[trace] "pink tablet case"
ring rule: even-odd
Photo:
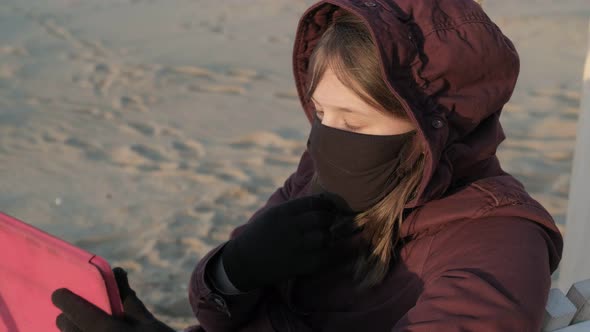
[[[64,287],[83,297],[108,313],[117,316],[122,315],[123,310],[114,276],[108,262],[102,258],[86,251],[12,217],[0,213],[0,332],[59,332],[54,320],[61,311],[51,303],[51,294],[54,290]]]

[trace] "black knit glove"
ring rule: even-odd
[[[135,292],[129,285],[126,271],[119,267],[113,269],[124,308],[124,316],[121,318],[112,316],[108,314],[88,301],[65,288],[58,289],[52,293],[52,303],[64,312],[57,316],[56,323],[61,332],[174,332],[174,330],[155,318],[147,309],[139,298],[137,297]]]
[[[348,244],[347,239],[361,230],[353,226],[352,217],[339,214],[336,205],[324,194],[295,199],[270,208],[262,213],[248,224],[241,234],[228,242],[221,251],[221,257],[228,278],[236,288],[245,292],[300,275],[311,274],[350,260],[355,251]]]

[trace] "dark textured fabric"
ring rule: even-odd
[[[287,280],[291,276],[306,275],[330,268],[341,262],[350,261],[353,256],[354,252],[349,249],[349,256],[345,255],[346,248],[346,235],[353,235],[354,228],[350,227],[350,232],[345,234],[344,239],[336,239],[332,234],[332,229],[338,225],[349,223],[352,227],[352,219],[348,217],[339,215],[333,202],[324,195],[318,194],[289,201],[269,209],[252,221],[247,229],[239,236],[229,241],[222,252],[221,257],[228,277],[232,284],[242,291],[248,291]]]
[[[407,241],[381,284],[366,292],[355,292],[350,276],[337,270],[302,278],[298,278],[247,294],[227,297],[230,318],[209,301],[212,290],[203,277],[209,259],[218,248],[199,261],[191,277],[189,296],[196,317],[207,332],[238,331],[316,331],[331,332],[356,331],[395,332],[458,331],[540,331],[551,280],[561,258],[563,239],[550,214],[528,194],[521,183],[501,169],[495,150],[505,137],[499,121],[503,106],[511,97],[519,72],[519,57],[512,43],[473,0],[381,0],[377,1],[331,0],[317,2],[303,14],[298,24],[293,53],[293,67],[296,86],[306,115],[311,124],[314,106],[303,99],[307,86],[306,72],[310,54],[338,8],[345,8],[362,17],[376,41],[383,73],[393,95],[398,97],[405,111],[417,127],[417,137],[426,147],[426,168],[415,199],[407,204],[409,212],[399,231]],[[305,151],[296,170],[255,215],[272,206],[310,193],[314,167],[309,151]],[[234,229],[232,237],[242,232],[247,224]]]
[[[226,272],[221,259],[221,255],[218,255],[212,258],[210,269],[207,270],[208,276],[210,281],[212,285],[216,290],[222,294],[227,295],[236,295],[245,293],[236,288],[229,279]]]
[[[329,192],[342,199],[348,205],[344,208],[355,212],[360,212],[366,210],[382,199],[398,185],[401,179],[405,174],[399,170],[405,156],[402,152],[414,136],[414,132],[386,136],[361,134],[330,127],[323,125],[318,117],[314,115],[314,119],[308,142],[308,149],[312,157],[317,175],[317,187],[316,192]]]

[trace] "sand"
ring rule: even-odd
[[[296,96],[291,69],[291,51],[297,20],[311,1],[275,0],[103,0],[99,1],[55,0],[51,1],[11,0],[0,2],[0,210],[8,213],[106,258],[113,265],[129,269],[131,285],[154,313],[177,329],[196,323],[187,300],[187,284],[194,265],[212,248],[227,238],[232,228],[243,223],[294,170],[305,145],[309,127]],[[532,195],[548,208],[560,225],[564,224],[581,87],[590,7],[585,0],[571,0],[565,5],[551,0],[525,1],[494,0],[483,3],[489,14],[515,43],[521,56],[522,72],[514,95],[502,118],[508,138],[499,151],[504,168],[523,181]]]

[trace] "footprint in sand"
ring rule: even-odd
[[[144,172],[154,172],[162,170],[160,169],[162,168],[158,165],[148,164],[142,164],[137,167],[137,170]]]
[[[215,204],[222,205],[229,205],[233,207],[237,206],[242,207],[246,207],[251,206],[259,201],[259,198],[244,188],[240,186],[236,186],[229,189],[220,194],[218,198],[215,200]]]
[[[199,214],[209,214],[213,215],[215,210],[215,207],[210,204],[200,204],[194,207],[194,211]]]
[[[99,62],[94,64],[88,77],[84,77],[76,76],[71,79],[80,86],[86,88],[86,87],[91,88],[94,90],[95,95],[99,96],[103,96],[107,94],[112,86],[115,82],[119,71],[117,67],[104,63]]]
[[[281,182],[285,179],[277,179],[269,175],[263,174],[265,175],[250,174],[250,182],[243,184],[243,188],[249,191],[249,192],[253,192],[262,195],[266,194],[267,191],[276,189],[277,185],[277,182]]]
[[[235,167],[218,162],[212,161],[206,161],[196,169],[197,174],[209,175],[213,176],[217,179],[227,183],[235,183],[239,184],[244,183],[250,181],[250,176],[246,172],[246,170]]]
[[[41,134],[41,138],[44,142],[48,143],[52,143],[63,142],[68,138],[67,135],[66,135],[59,131],[55,130],[48,130]]]
[[[246,90],[243,86],[233,85],[226,85],[222,84],[218,85],[197,85],[191,84],[193,85],[189,85],[187,89],[194,92],[202,92],[217,93],[229,95],[246,95]]]
[[[194,92],[204,92],[225,94],[232,95],[245,95],[247,91],[246,87],[242,85],[264,78],[264,75],[255,70],[246,68],[234,68],[224,73],[216,72],[205,68],[194,66],[181,66],[177,67],[164,67],[155,72],[156,85],[161,86],[171,86],[169,85],[183,86],[187,91]]]
[[[156,86],[160,87],[181,86],[188,86],[190,91],[191,84],[196,84],[195,81],[200,81],[211,82],[215,80],[218,75],[214,72],[205,68],[194,66],[179,66],[175,67],[165,66],[155,71],[153,75],[154,77]]]
[[[157,128],[151,125],[145,123],[137,122],[129,122],[127,125],[131,128],[143,135],[146,136],[151,137],[158,134],[158,132]]]
[[[194,215],[185,213],[179,213],[173,216],[171,221],[168,225],[170,230],[176,233],[181,234],[189,234],[201,237],[205,237],[210,231],[212,227],[212,220],[215,214],[213,210],[206,212],[195,213]]]
[[[250,83],[256,80],[260,80],[265,78],[265,76],[256,70],[252,69],[242,68],[234,68],[229,70],[228,71],[226,77],[228,79],[231,81],[236,81],[242,83]]]
[[[154,148],[141,144],[135,144],[135,145],[120,147],[113,150],[109,157],[112,164],[119,167],[128,168],[134,171],[149,172],[164,170],[168,170],[177,167],[174,163],[170,162],[168,157],[163,152],[156,148]]]
[[[201,21],[200,23],[199,21],[199,26],[205,28],[209,31],[216,34],[222,34],[224,31],[224,26],[218,23],[219,22],[211,23],[207,21]]]
[[[43,141],[47,143],[54,143],[58,142],[58,139],[54,136],[48,133],[45,133],[41,136]]]
[[[154,162],[164,162],[168,161],[168,159],[163,153],[156,149],[145,145],[139,144],[135,144],[130,147],[131,150],[144,158]]]
[[[136,84],[147,79],[153,75],[154,68],[148,65],[140,64],[138,65],[128,65],[120,69],[120,75],[121,82],[127,85]]]
[[[114,107],[118,109],[127,110],[131,110],[143,112],[147,112],[147,108],[144,101],[142,97],[137,95],[135,96],[123,96],[114,102]]]
[[[176,67],[167,67],[163,68],[163,72],[169,71],[173,73],[186,75],[187,76],[198,77],[203,78],[214,79],[217,75],[216,73],[206,68],[195,66],[178,66]]]
[[[286,139],[275,133],[262,131],[261,132],[257,132],[230,142],[230,146],[237,149],[245,149],[260,148],[269,150],[273,148],[275,152],[284,152],[285,150],[297,148],[303,144],[298,140],[292,140]]]
[[[205,155],[205,150],[202,144],[198,142],[190,140],[185,141],[172,141],[172,148],[183,158],[203,158]]]
[[[108,160],[108,155],[99,147],[93,144],[84,141],[84,140],[74,137],[70,137],[64,141],[64,145],[65,144],[71,147],[76,148],[84,152],[87,158],[91,160],[100,161]]]

